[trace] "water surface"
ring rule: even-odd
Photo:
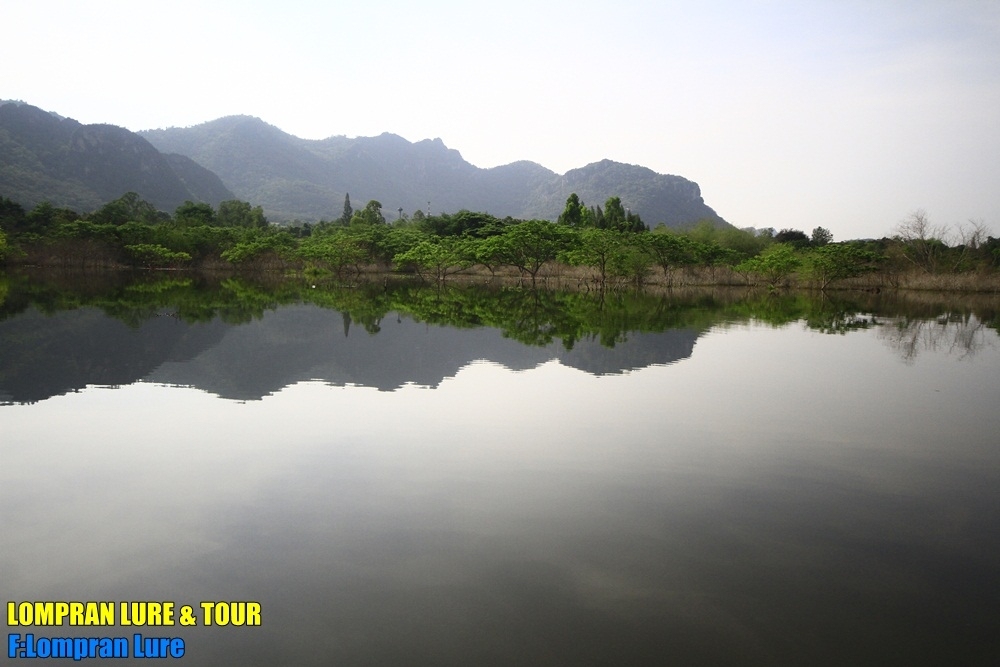
[[[923,302],[908,310],[898,303],[808,303],[800,297],[609,297],[602,301],[500,294],[503,308],[469,295],[398,294],[380,306],[349,291],[316,295],[310,287],[251,306],[218,302],[194,318],[188,298],[138,299],[82,298],[68,308],[10,294],[0,326],[0,433],[0,567],[4,600],[255,600],[263,606],[261,628],[159,628],[186,640],[185,664],[530,665],[671,664],[697,665],[993,664],[1000,650],[1000,448],[1000,350],[993,311]],[[34,629],[37,635],[66,636],[80,629]]]

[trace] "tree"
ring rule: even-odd
[[[141,264],[149,268],[170,266],[191,261],[190,253],[173,251],[158,244],[135,244],[124,246],[124,250],[130,255],[134,262]]]
[[[357,239],[345,232],[331,234],[315,235],[302,241],[297,251],[300,257],[326,265],[335,272],[339,279],[342,275],[343,271],[350,266],[354,267],[356,273],[360,273],[360,265],[368,259],[368,254],[366,250]]]
[[[800,248],[807,247],[810,243],[810,237],[800,230],[784,228],[774,236],[774,242],[788,244],[795,248]]]
[[[592,226],[598,228],[606,228],[606,223],[604,213],[599,205],[595,207],[591,207],[589,216],[592,221],[592,224],[587,226]]]
[[[819,247],[827,245],[833,241],[833,236],[830,231],[822,227],[817,227],[812,231],[811,244],[815,247]]]
[[[638,214],[633,213],[629,210],[626,211],[625,226],[624,231],[628,231],[636,233],[645,232],[649,230]]]
[[[10,232],[14,232],[23,227],[26,215],[25,211],[21,205],[5,197],[0,197],[0,228]]]
[[[215,212],[209,204],[201,202],[197,203],[187,200],[175,210],[174,220],[177,225],[187,227],[206,225],[212,225],[215,220]]]
[[[8,249],[7,238],[5,233],[0,228],[0,261],[3,261],[6,257]]]
[[[791,275],[800,264],[800,260],[791,245],[778,243],[766,248],[759,256],[747,259],[735,266],[734,270],[745,275],[754,274],[760,276],[773,288]]]
[[[643,247],[655,264],[661,267],[668,285],[672,284],[672,272],[677,268],[694,265],[698,262],[696,243],[686,236],[660,232],[656,232],[642,236]]]
[[[386,221],[381,211],[382,204],[376,200],[370,200],[362,210],[354,214],[350,221],[350,225],[384,225]]]
[[[346,193],[345,197],[342,215],[339,220],[342,225],[346,226],[350,224],[353,216],[353,210],[350,202],[349,193]]]
[[[805,257],[805,265],[806,273],[818,284],[819,288],[824,290],[833,282],[853,277],[876,270],[881,258],[878,254],[867,248],[861,243],[850,243],[828,244],[810,250]]]
[[[464,209],[453,215],[444,214],[424,217],[419,224],[420,229],[438,236],[451,236],[468,235],[480,237],[484,237],[500,233],[504,226],[502,222],[494,216],[487,213],[474,212]]]
[[[220,226],[229,227],[266,228],[268,223],[261,206],[252,207],[248,202],[237,200],[228,200],[220,203],[215,222]]]
[[[119,198],[108,203],[95,211],[88,217],[91,221],[101,224],[123,225],[129,222],[139,222],[149,225],[158,221],[160,214],[152,204],[144,200],[136,192],[127,192]]]
[[[292,251],[295,245],[294,238],[285,231],[271,233],[267,232],[255,232],[248,235],[231,247],[221,253],[221,258],[232,263],[246,265],[260,264],[267,257],[279,257]]]
[[[513,225],[506,230],[503,236],[507,260],[521,271],[530,274],[533,286],[538,272],[544,264],[556,258],[559,253],[568,247],[574,234],[566,227],[543,220],[530,220]]]
[[[901,245],[903,256],[914,265],[926,272],[931,273],[935,271],[946,247],[943,240],[947,234],[947,228],[932,225],[924,209],[918,209],[896,226],[894,238]]]
[[[484,266],[490,271],[492,276],[495,276],[496,269],[500,266],[510,263],[508,259],[508,248],[504,238],[501,234],[479,239],[472,239],[471,252],[475,262]]]
[[[421,277],[425,271],[431,273],[438,283],[442,283],[449,274],[458,272],[472,265],[471,252],[468,240],[452,237],[443,237],[432,240],[423,240],[405,252],[395,255],[394,261],[397,266],[412,265]]]
[[[564,210],[560,215],[558,219],[558,223],[575,228],[581,227],[583,222],[583,213],[585,208],[576,193],[572,193],[567,200]]]
[[[626,228],[626,213],[624,207],[621,202],[620,197],[613,196],[607,199],[604,209],[604,228],[622,230]]]
[[[562,259],[571,265],[594,267],[597,271],[601,285],[605,284],[610,269],[626,242],[623,234],[617,230],[603,229],[584,229],[579,234],[579,241],[574,248],[566,251],[561,255]]]
[[[48,202],[42,202],[25,215],[24,226],[20,231],[44,235],[52,233],[65,223],[71,223],[80,220],[80,216],[73,211],[63,208],[57,208]]]

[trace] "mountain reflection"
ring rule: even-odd
[[[143,381],[195,387],[228,399],[255,400],[301,381],[362,385],[388,391],[410,384],[434,387],[475,360],[489,360],[513,370],[529,369],[553,359],[596,376],[673,363],[691,356],[697,338],[712,328],[751,320],[778,325],[799,321],[818,332],[839,334],[880,325],[879,318],[908,317],[914,323],[949,312],[944,324],[957,322],[963,329],[953,337],[957,344],[968,339],[971,352],[983,339],[968,333],[970,320],[979,329],[996,327],[995,309],[979,304],[975,315],[936,303],[901,303],[865,294],[835,299],[795,294],[776,296],[735,289],[661,293],[601,293],[463,285],[435,288],[410,283],[354,285],[316,284],[295,280],[256,281],[195,275],[130,277],[118,274],[78,276],[45,274],[7,277],[0,312],[0,402],[34,402],[92,385],[117,386]],[[907,358],[914,348],[891,342]]]

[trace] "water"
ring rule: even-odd
[[[994,664],[1000,652],[1000,345],[990,309],[877,303],[817,305],[798,298],[661,298],[547,302],[527,295],[456,296],[403,292],[376,308],[355,290],[318,296],[308,287],[255,307],[217,304],[197,318],[177,295],[157,301],[90,296],[70,308],[39,309],[40,300],[10,296],[1,322],[0,427],[0,593],[5,601],[78,600],[199,602],[233,600],[260,602],[260,627],[7,628],[40,636],[172,636],[185,640],[184,664],[506,665],[669,664],[697,665]],[[505,323],[485,314],[489,297],[504,300]]]

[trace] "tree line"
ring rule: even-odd
[[[8,263],[72,266],[128,266],[140,268],[230,268],[298,270],[341,277],[373,270],[412,273],[439,284],[459,272],[517,275],[534,283],[543,274],[573,275],[599,287],[654,282],[670,285],[720,283],[781,286],[794,283],[824,289],[865,279],[869,285],[901,286],[901,275],[995,274],[1000,264],[1000,240],[988,235],[982,223],[952,231],[931,225],[924,212],[917,212],[897,227],[895,235],[881,239],[835,242],[830,231],[818,226],[810,234],[794,229],[741,230],[704,221],[682,231],[659,227],[651,230],[615,196],[600,206],[587,206],[573,193],[557,221],[501,219],[484,212],[463,211],[430,215],[419,212],[387,222],[380,203],[374,199],[355,212],[347,194],[342,215],[336,220],[280,226],[269,224],[261,208],[239,200],[224,201],[216,208],[204,203],[186,202],[171,215],[160,212],[134,193],[128,193],[87,215],[43,203],[28,212],[11,200],[0,197],[0,254]]]

